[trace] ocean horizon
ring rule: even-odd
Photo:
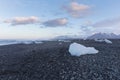
[[[37,44],[42,43],[42,40],[14,40],[4,39],[6,40],[0,39],[0,46],[6,45],[17,44],[29,44],[36,43]]]

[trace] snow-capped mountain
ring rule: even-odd
[[[87,39],[120,39],[120,35],[117,35],[113,33],[95,33],[97,34],[93,34],[93,35],[88,37]]]

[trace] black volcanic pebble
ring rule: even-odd
[[[70,43],[70,42],[64,43],[66,42],[62,42],[61,46],[60,44],[59,46],[59,42],[55,41],[45,42],[41,44],[32,44],[26,45],[22,44],[5,46],[1,46],[0,49],[0,80],[120,80],[120,41],[118,40],[113,40],[113,44],[109,44],[96,42],[92,40],[85,40],[87,41],[81,40],[74,40],[71,42],[77,42],[86,46],[90,46],[94,47],[99,50],[99,53],[92,55],[83,55],[79,57],[71,56],[68,50]]]

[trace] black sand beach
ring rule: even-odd
[[[17,44],[4,46],[0,46],[0,80],[120,80],[120,40],[112,40],[113,44],[102,43],[96,42],[92,40],[73,40],[70,42],[66,42],[50,41],[46,41],[41,44]],[[71,56],[69,52],[68,53],[69,44],[73,42],[77,42],[86,46],[93,47],[95,47],[98,51],[99,49],[99,53],[95,54],[83,55],[79,57]]]

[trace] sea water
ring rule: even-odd
[[[41,41],[37,41],[33,40],[35,41],[31,40],[0,40],[0,46],[5,45],[18,44],[34,44],[32,43],[38,44],[43,43]]]

